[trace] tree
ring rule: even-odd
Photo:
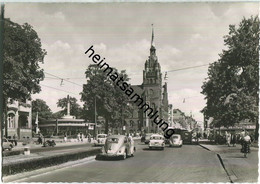
[[[78,103],[77,104],[77,99],[75,97],[71,97],[69,98],[70,104],[70,114],[76,116],[77,118],[82,116],[82,109]],[[63,115],[67,114],[67,108],[68,98],[64,97],[66,98],[59,99],[57,103],[57,106],[63,108],[63,110],[59,113]]]
[[[114,128],[114,123],[123,117],[123,113],[124,114],[128,108],[127,101],[128,103],[128,98],[108,76],[104,73],[102,69],[99,68],[95,65],[89,65],[85,73],[87,79],[87,84],[83,84],[83,90],[81,94],[81,99],[84,103],[84,113],[85,111],[84,117],[89,120],[93,122],[95,121],[95,100],[96,102],[96,109],[97,115],[104,117],[105,121],[106,121],[105,126],[105,132],[108,133],[109,125]],[[129,79],[125,71],[122,71],[119,73],[117,71],[114,67],[113,70],[119,74],[119,79],[120,77],[124,77],[124,81],[128,81]]]
[[[215,126],[232,126],[236,123],[238,123],[242,120],[249,119],[250,121],[258,123],[258,104],[259,74],[258,76],[259,68],[259,20],[258,16],[247,19],[243,18],[237,29],[235,25],[229,25],[229,34],[224,37],[225,46],[227,46],[227,50],[223,50],[223,54],[220,54],[220,59],[209,66],[208,77],[202,86],[202,92],[206,97],[207,103],[206,107],[202,110],[206,118],[213,117],[215,122]]]
[[[51,110],[44,100],[40,99],[37,99],[32,101],[32,119],[34,123],[35,121],[37,112],[38,114],[38,118],[39,122],[44,121],[45,121],[52,118],[52,112]]]
[[[32,94],[38,93],[42,90],[39,84],[44,78],[43,68],[42,70],[38,64],[43,63],[45,55],[47,54],[45,50],[40,47],[42,47],[40,39],[38,36],[36,31],[30,25],[26,23],[22,25],[13,22],[8,19],[5,19],[4,36],[4,49],[3,70],[4,68],[3,77],[3,94],[4,114],[8,113],[7,112],[7,102],[8,98],[15,100],[21,100],[30,99]],[[7,137],[7,126],[5,126],[6,132]]]

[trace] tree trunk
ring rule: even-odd
[[[3,117],[2,122],[3,120],[2,125],[3,126],[5,130],[4,134],[7,139],[8,135],[8,130],[7,115],[7,100],[5,97],[3,100]]]
[[[259,133],[258,134],[259,128],[259,123],[257,119],[256,123],[255,136],[255,140],[258,141]]]
[[[106,117],[105,120],[105,134],[108,134],[108,124],[109,120],[108,122],[108,117]]]

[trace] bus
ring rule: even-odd
[[[174,129],[174,134],[178,134],[181,135],[182,141],[183,139],[183,144],[192,144],[192,132],[189,131],[185,129],[176,128],[172,128]]]

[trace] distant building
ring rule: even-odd
[[[168,121],[168,100],[167,83],[162,84],[162,77],[161,68],[160,64],[156,55],[156,50],[154,44],[154,33],[152,29],[152,38],[150,50],[150,55],[148,59],[144,64],[143,77],[143,83],[140,85],[132,85],[131,87],[134,89],[135,93],[139,94],[142,98],[153,110],[153,112],[158,111],[158,115],[166,121]],[[130,100],[129,102],[134,108],[129,117],[125,118],[124,125],[126,132],[133,133],[138,131],[149,132],[158,132],[159,130],[155,123],[153,123],[151,119],[145,114],[141,111],[135,103],[134,105],[134,100]]]
[[[188,116],[185,115],[185,113],[178,109],[173,109],[173,118],[174,126],[172,127],[183,128],[184,128],[188,130],[192,130],[196,128],[197,128],[198,124],[196,120],[194,119],[193,119],[192,115]]]
[[[81,133],[86,134],[91,132],[92,136],[93,135],[94,129],[94,123],[88,123],[83,119],[76,119],[76,117],[71,115],[70,116],[70,111],[69,94],[68,96],[67,110],[67,114],[61,118],[60,119],[56,119],[48,120],[44,122],[39,122],[39,126],[40,132],[41,133],[44,135],[62,135],[67,134],[68,136],[75,135],[79,133]]]
[[[168,122],[170,127],[173,127],[174,126],[173,121],[173,108],[172,104],[169,104],[168,107]]]
[[[173,120],[175,127],[178,123],[179,125],[177,126],[182,126],[184,129],[185,119],[185,115],[181,110],[177,109],[173,109]]]
[[[31,138],[32,136],[32,112],[31,101],[27,100],[23,101],[17,101],[10,99],[9,100],[7,106],[7,137],[9,137],[13,138],[14,134],[18,139],[29,138],[27,137]],[[5,132],[5,131],[6,130],[2,131]]]

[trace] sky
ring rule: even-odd
[[[142,84],[142,74],[145,62],[148,58],[151,41],[151,24],[154,24],[154,40],[159,63],[164,76],[166,71],[201,65],[206,65],[218,60],[220,54],[225,47],[223,36],[228,34],[230,24],[238,25],[243,17],[248,18],[259,14],[259,2],[235,3],[208,3],[202,2],[200,3],[6,3],[4,16],[19,24],[29,23],[37,33],[42,43],[42,48],[48,51],[43,64],[39,65],[45,70],[45,79],[40,83],[42,90],[39,94],[33,94],[32,99],[39,98],[45,100],[53,112],[61,110],[56,104],[58,100],[69,95],[78,99],[79,104],[82,105],[79,94],[82,90],[82,85],[86,83],[85,72],[88,65],[93,63],[84,53],[93,44],[96,53],[106,58],[106,62],[111,66],[121,70],[125,70],[131,79],[130,83],[134,85]],[[187,115],[192,115],[196,121],[203,121],[203,116],[200,112],[206,104],[204,97],[201,93],[201,87],[207,76],[208,66],[166,73],[169,79],[162,81],[168,84],[169,103],[173,104],[173,108],[177,108],[183,111]],[[60,78],[65,79],[62,83]],[[53,77],[52,75],[58,76],[59,78]]]

